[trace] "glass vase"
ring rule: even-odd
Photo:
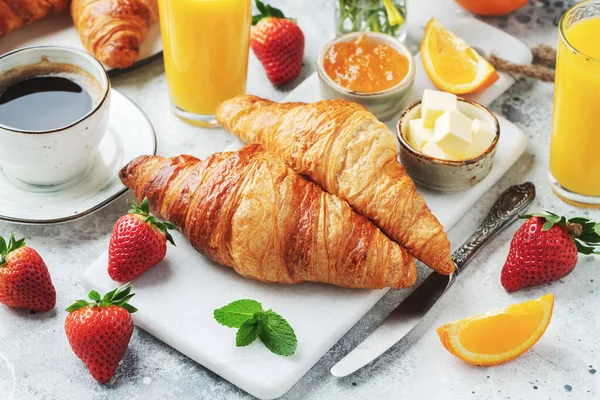
[[[367,31],[380,32],[388,34],[395,37],[402,42],[407,36],[406,25],[407,9],[406,0],[334,0],[336,7],[336,32],[338,36],[352,32]]]

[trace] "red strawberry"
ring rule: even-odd
[[[49,272],[41,256],[32,248],[25,246],[25,239],[16,240],[12,234],[8,243],[0,236],[0,302],[10,307],[27,309],[39,311],[48,311],[55,307],[56,301],[56,292],[51,280]]]
[[[585,254],[598,254],[593,247],[600,243],[600,225],[585,218],[574,218],[569,220],[549,212],[539,214],[522,216],[529,219],[517,230],[512,240],[508,256],[501,273],[501,283],[507,291],[514,291],[525,287],[540,285],[560,279],[572,272],[576,265],[579,252]]]
[[[167,240],[174,245],[173,237],[169,234],[168,229],[177,229],[176,225],[166,222],[160,222],[149,213],[149,204],[146,197],[139,207],[135,202],[130,203],[129,214],[123,216],[116,222],[110,239],[109,250],[108,271],[111,278],[119,282],[128,282],[140,276],[149,268],[157,264],[164,259],[166,252],[166,244]]]
[[[65,322],[65,331],[71,347],[78,358],[82,360],[94,378],[101,383],[108,383],[114,375],[118,365],[125,353],[132,335],[135,323],[130,315],[138,310],[127,302],[135,295],[130,293],[132,288],[128,286],[123,288],[118,288],[108,293],[102,298],[98,292],[92,290],[89,294],[92,304],[85,300],[79,300],[67,309],[69,313]]]
[[[263,4],[260,0],[255,1],[260,14],[253,16],[253,26],[250,39],[251,46],[255,54],[266,70],[268,79],[275,85],[281,85],[298,77],[301,73],[305,41],[303,33],[297,24],[292,20],[286,19],[281,11],[268,5]]]

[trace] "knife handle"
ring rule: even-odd
[[[502,193],[491,209],[484,221],[465,243],[453,253],[452,257],[456,265],[455,275],[461,272],[480,247],[516,219],[531,203],[535,197],[535,187],[530,181],[522,184],[512,186]]]

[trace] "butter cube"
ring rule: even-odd
[[[421,152],[431,157],[444,160],[456,160],[456,158],[449,154],[448,154],[434,142],[435,141],[430,140],[422,147]]]
[[[462,158],[467,159],[475,158],[484,153],[490,146],[496,137],[496,133],[493,127],[489,124],[476,118],[472,124],[472,143],[466,151]]]
[[[456,158],[460,159],[472,143],[472,120],[457,110],[450,110],[441,115],[436,121],[435,125],[433,141],[446,153],[451,155]]]
[[[408,122],[408,129],[407,138],[406,138],[409,143],[415,150],[420,151],[424,144],[428,141],[433,137],[433,129],[425,128],[423,125],[423,119],[415,119]]]
[[[424,122],[424,126],[427,128],[433,129],[437,118],[441,116],[444,112],[457,109],[457,96],[453,94],[444,92],[426,89],[423,94],[421,106],[421,116]]]

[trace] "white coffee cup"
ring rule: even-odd
[[[0,56],[0,76],[14,69],[44,62],[72,65],[88,73],[99,85],[99,93],[92,98],[92,109],[84,116],[66,126],[55,129],[30,131],[18,129],[4,125],[0,120],[0,169],[10,179],[17,180],[30,185],[59,185],[76,179],[89,170],[95,161],[98,146],[106,132],[109,115],[110,91],[110,80],[103,66],[94,57],[83,51],[73,48],[57,46],[36,46],[17,50]]]

